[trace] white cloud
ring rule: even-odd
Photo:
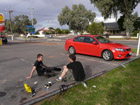
[[[118,14],[117,20],[113,15],[109,18],[105,19],[104,20],[104,16],[103,18],[100,14],[100,16],[96,16],[95,21],[96,22],[102,22],[106,23],[113,22],[118,22],[116,21],[120,18],[121,14]]]
[[[1,0],[0,3],[0,12],[4,9],[10,10],[8,9],[13,9],[14,11],[12,15],[14,16],[22,14],[28,15],[30,18],[30,12],[28,8],[34,8],[34,13],[33,11],[34,16],[38,21],[36,27],[41,27],[46,26],[51,27],[49,26],[55,27],[59,27],[63,28],[67,26],[60,27],[59,22],[58,23],[57,18],[58,14],[61,12],[62,8],[64,8],[67,4],[70,7],[72,7],[73,4],[81,4],[85,5],[85,6],[89,11],[89,9],[96,13],[96,21],[114,22],[115,20],[115,18],[111,18],[111,19],[104,20],[100,13],[96,7],[94,7],[94,5],[90,3],[90,0]],[[140,3],[135,10],[136,11],[139,13],[139,17],[140,15]],[[8,17],[8,12],[4,12],[2,11],[4,14],[7,19]]]
[[[116,18],[111,17],[113,18],[104,19],[104,18],[100,16],[101,17],[96,17],[95,20],[97,22],[106,22],[104,23],[112,22],[116,22]]]
[[[139,5],[135,8],[134,12],[138,12],[139,17],[140,15],[140,4],[137,4]]]
[[[12,3],[18,2],[20,0],[1,0],[0,2],[3,3],[11,4]]]

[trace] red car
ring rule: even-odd
[[[123,59],[130,58],[132,54],[132,52],[131,48],[125,45],[120,44],[118,43],[114,43],[110,41],[99,35],[82,35],[75,37],[71,39],[67,39],[65,44],[65,48],[70,54],[74,54],[76,53],[90,55],[94,56],[103,57],[103,59],[107,61],[115,59]]]

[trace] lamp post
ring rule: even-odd
[[[32,23],[32,27],[34,25],[33,22],[33,12],[34,8],[27,8],[30,9],[31,19]]]

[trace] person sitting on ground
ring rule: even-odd
[[[45,71],[46,72],[46,76],[51,76],[51,74],[48,74],[52,72],[52,70],[61,71],[61,68],[51,67],[47,67],[47,66],[43,64],[43,55],[42,54],[38,54],[37,56],[37,60],[35,62],[29,77],[25,77],[28,79],[32,78],[32,76],[35,70],[37,71],[38,76],[44,76]]]
[[[85,77],[85,73],[82,65],[79,61],[76,61],[76,56],[74,54],[70,54],[72,55],[69,55],[69,59],[70,63],[68,65],[64,66],[64,70],[63,71],[59,77],[59,78],[55,80],[60,81],[62,81],[65,76],[66,78],[67,79],[72,78],[71,81],[72,79],[78,82],[80,82],[84,81]]]

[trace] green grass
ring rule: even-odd
[[[132,49],[132,53],[137,53],[137,49]]]
[[[54,96],[49,99],[47,99],[40,104],[43,105],[140,105],[140,59],[138,59],[126,65],[126,68],[120,67],[113,70],[109,72],[104,75],[98,77],[91,80],[87,81],[88,87],[87,89],[83,87],[84,86],[80,84],[80,85],[74,87],[63,93],[63,95],[58,95]],[[93,87],[93,85],[96,85],[96,88]]]

